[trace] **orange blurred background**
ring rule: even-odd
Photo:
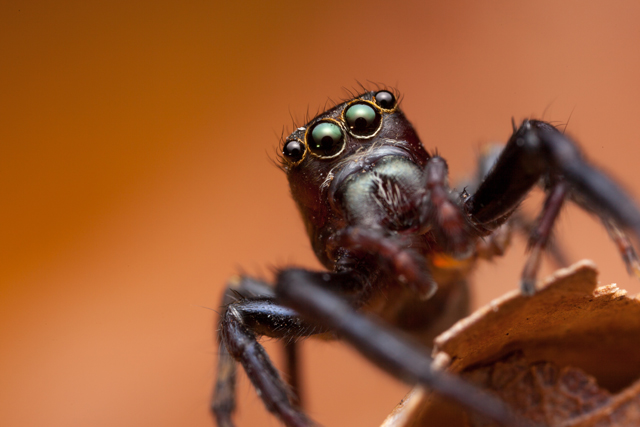
[[[429,149],[437,148],[449,162],[452,178],[471,172],[480,143],[507,139],[511,120],[534,116],[565,124],[593,161],[612,173],[639,198],[638,161],[640,150],[640,2],[478,2],[470,1],[395,3],[386,1],[328,2],[119,2],[5,2],[0,6],[0,200],[0,424],[7,426],[212,426],[208,406],[217,350],[214,340],[216,312],[226,278],[240,270],[269,277],[273,266],[298,265],[317,267],[282,174],[272,163],[280,134],[292,129],[290,114],[301,123],[307,111],[317,112],[328,100],[346,96],[343,88],[370,81],[396,86],[404,95],[403,107]],[[311,417],[328,426],[373,426],[379,424],[409,388],[379,372],[342,344],[309,341],[304,344],[305,390]],[[602,283],[614,282],[636,293],[640,286],[630,277],[599,223],[571,207],[561,217],[559,234],[573,260],[588,257],[600,264]],[[516,287],[525,247],[520,239],[506,258],[481,266],[473,278],[477,305]],[[278,426],[243,377],[239,391],[238,425]],[[277,345],[265,343],[275,359],[279,358]]]

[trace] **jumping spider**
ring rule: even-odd
[[[456,377],[432,370],[428,349],[433,337],[466,313],[468,306],[467,277],[477,260],[503,254],[507,234],[522,221],[515,209],[534,186],[542,186],[547,198],[538,219],[528,227],[531,252],[522,274],[522,293],[533,294],[542,251],[548,246],[553,225],[564,201],[568,199],[600,217],[630,270],[638,270],[638,259],[626,231],[640,237],[640,212],[628,195],[606,175],[585,161],[575,143],[549,123],[537,120],[524,120],[498,154],[485,153],[480,157],[478,180],[460,192],[448,187],[448,166],[443,158],[428,153],[398,105],[398,95],[386,90],[365,92],[318,115],[306,125],[295,130],[282,144],[281,166],[288,178],[292,195],[301,214],[315,254],[327,270],[319,272],[293,268],[279,271],[273,285],[244,276],[228,284],[219,324],[220,356],[212,409],[219,426],[233,426],[231,418],[235,405],[236,362],[241,364],[266,407],[286,425],[300,427],[314,424],[297,405],[296,338],[319,334],[332,335],[346,341],[376,365],[407,383],[420,383],[503,425],[519,425],[523,422],[501,402]],[[289,384],[285,383],[258,342],[261,335],[283,339],[288,356]]]

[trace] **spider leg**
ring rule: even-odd
[[[367,294],[375,291],[371,286],[385,286],[384,277],[402,277],[410,285],[413,280],[422,281],[422,285],[412,287],[418,296],[431,289],[431,279],[427,268],[412,251],[400,245],[399,241],[376,230],[358,227],[348,227],[335,236],[330,245],[347,250],[338,261],[336,267],[341,273],[315,273],[304,270],[289,269],[279,272],[276,281],[277,300],[291,307],[312,324],[333,332],[353,346],[372,362],[396,377],[410,383],[420,383],[505,426],[529,425],[512,413],[501,401],[490,396],[456,377],[432,369],[428,349],[414,343],[401,332],[368,315],[357,312],[358,302],[362,302]],[[356,294],[360,288],[360,295],[350,301],[345,298],[345,293]],[[375,254],[368,264],[362,254]]]
[[[240,298],[271,298],[275,297],[274,289],[268,284],[262,281],[246,276],[240,276],[230,280],[225,290],[225,294],[223,298],[223,306],[226,306]],[[288,383],[292,392],[292,398],[295,405],[301,407],[302,405],[299,364],[299,360],[300,346],[298,341],[294,340],[282,340],[285,366],[285,372]],[[221,356],[218,371],[231,373],[232,369],[226,365],[231,365],[235,368],[235,362],[225,362],[225,357]],[[235,381],[234,377],[229,375],[228,381]],[[221,348],[220,352],[226,352],[226,348]]]
[[[217,372],[218,373],[211,404],[211,408],[218,425],[222,427],[232,427],[231,415],[235,408],[236,360],[229,351],[229,346],[224,341],[223,335],[224,325],[235,320],[234,316],[228,314],[230,306],[234,313],[241,315],[241,324],[247,319],[257,320],[271,309],[271,302],[265,302],[273,299],[275,295],[273,288],[264,282],[248,277],[236,277],[229,282],[223,298],[224,311],[221,317],[220,326],[220,343]],[[284,385],[277,374],[273,380],[274,386],[280,390],[280,400],[283,394],[287,395],[294,407],[300,407],[298,363],[298,345],[295,339],[288,338],[282,341],[285,351],[285,365],[290,387]],[[240,328],[241,333],[228,326],[228,335],[232,341],[253,340],[256,354],[265,356],[251,359],[253,364],[268,365],[263,371],[270,372],[275,372],[268,358],[250,330],[246,332]],[[283,313],[273,310],[275,317],[269,318],[276,322],[282,321]],[[250,304],[248,308],[246,301],[252,301],[263,309],[256,312],[256,304]],[[291,313],[284,313],[284,317],[291,316]]]
[[[213,414],[219,426],[229,427],[233,426],[231,416],[235,406],[235,376],[236,362],[240,363],[268,410],[278,417],[286,426],[299,427],[316,425],[296,405],[296,398],[273,365],[264,349],[258,342],[258,337],[265,336],[282,339],[290,343],[301,337],[330,332],[325,328],[311,324],[303,320],[296,311],[280,305],[274,297],[274,289],[265,283],[246,277],[231,283],[223,300],[227,305],[221,316],[218,335],[220,340],[220,352],[218,368],[218,376],[211,405]],[[351,301],[361,301],[361,291],[366,287],[363,279],[357,280],[353,274],[340,273],[312,272],[301,270],[311,277],[316,278],[345,298],[351,297]]]
[[[221,317],[219,334],[223,351],[220,356],[219,372],[212,407],[218,426],[232,426],[231,415],[235,405],[235,399],[232,379],[226,370],[236,361],[241,364],[268,410],[278,417],[285,425],[295,427],[311,426],[315,424],[293,404],[288,385],[283,380],[273,365],[264,349],[258,342],[259,336],[289,339],[325,332],[320,327],[312,327],[301,319],[294,310],[279,305],[273,300],[256,298],[237,301],[229,305]]]
[[[476,251],[482,258],[491,259],[495,256],[503,256],[510,243],[512,231],[524,235],[527,239],[534,233],[537,225],[535,221],[520,210],[515,210],[508,221],[492,231],[490,235],[486,236],[476,244]],[[492,169],[504,148],[504,144],[492,143],[483,146],[477,161],[476,174],[470,181],[464,182],[458,187],[464,189],[461,196],[463,201],[469,197],[469,193],[474,193],[478,187]],[[558,269],[569,265],[568,258],[563,247],[550,234],[544,246],[544,253]]]
[[[433,156],[427,163],[425,172],[428,203],[423,204],[426,208],[426,217],[420,222],[429,225],[439,245],[447,252],[459,256],[466,256],[472,249],[468,223],[459,206],[451,195],[451,191],[448,185],[448,168],[444,159],[438,156]]]
[[[518,225],[523,224],[529,225],[530,224],[517,210],[508,221],[491,231],[489,235],[484,236],[476,242],[476,254],[481,258],[490,260],[497,256],[503,256],[510,244],[513,230],[521,231],[523,229]],[[458,188],[462,188],[459,198],[461,205],[469,197],[469,193],[474,193],[479,185],[490,171],[504,148],[504,144],[488,144],[483,146],[477,160],[476,170],[474,176],[466,179],[458,184]]]
[[[211,409],[220,427],[232,427],[231,415],[235,410],[236,361],[231,355],[224,344],[220,342],[219,351],[217,373],[217,378],[211,403]],[[274,290],[266,284],[248,277],[244,277],[237,276],[230,280],[225,289],[222,304],[225,309],[239,299],[261,297],[274,297]]]
[[[545,250],[545,254],[555,267],[556,269],[567,267],[570,263],[569,258],[566,253],[564,248],[554,237],[552,233],[548,237],[544,248]],[[516,211],[510,219],[509,222],[515,231],[528,238],[534,233],[537,224],[533,219],[529,218],[521,211]]]
[[[338,295],[327,289],[326,282],[322,277],[303,270],[285,270],[280,273],[277,280],[276,289],[279,300],[303,315],[311,323],[336,332],[338,336],[353,346],[373,363],[396,377],[409,383],[420,383],[478,413],[506,426],[529,425],[514,415],[504,403],[454,376],[432,369],[431,364],[432,360],[428,355],[429,350],[403,337],[402,333],[382,324],[371,317],[358,312]]]
[[[637,277],[640,278],[640,260],[637,253],[632,244],[627,234],[623,231],[611,221],[603,220],[603,223],[611,238],[615,243],[624,260],[628,273]]]
[[[288,383],[292,393],[290,397],[292,404],[297,407],[302,408],[303,406],[303,401],[300,370],[300,348],[299,341],[295,340],[282,340],[285,359],[285,373],[287,377]]]
[[[521,285],[522,292],[526,295],[533,295],[535,292],[535,284],[540,264],[542,254],[549,240],[555,222],[558,216],[568,191],[568,187],[564,181],[561,180],[550,189],[548,194],[542,211],[536,225],[533,229],[529,237],[529,256],[521,275]]]
[[[400,242],[386,237],[379,231],[364,227],[353,226],[345,228],[328,240],[328,253],[332,254],[334,258],[339,258],[336,253],[344,248],[349,248],[350,257],[367,257],[375,254],[378,262],[384,265],[383,270],[387,270],[402,283],[406,283],[423,299],[428,299],[436,292],[437,286],[425,264],[424,260],[414,252],[405,249]],[[348,263],[352,262],[352,258],[343,255],[337,265],[338,270],[350,270],[354,268]],[[348,290],[344,288],[341,293]],[[357,288],[356,293],[360,290]]]
[[[636,237],[640,239],[640,212],[630,197],[608,176],[584,160],[575,143],[548,123],[535,120],[526,120],[514,133],[489,172],[473,194],[465,200],[464,207],[471,221],[477,227],[479,234],[489,234],[506,221],[533,186],[542,180],[548,192],[555,192],[559,181],[564,181],[568,187],[566,193],[553,202],[548,198],[549,207],[545,207],[534,230],[541,235],[532,239],[532,256],[523,273],[523,291],[529,292],[537,271],[539,254],[545,247],[554,222],[563,200],[567,197],[588,211],[600,216],[629,267],[634,265],[633,257],[628,249],[630,242],[624,233],[619,234],[610,230],[628,230]],[[607,224],[611,224],[615,228],[609,229]]]
[[[224,344],[220,343],[219,348],[218,358],[217,377],[211,402],[211,410],[216,422],[219,427],[234,427],[230,417],[236,408],[235,394],[236,376],[236,362],[229,352]]]

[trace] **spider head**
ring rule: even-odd
[[[362,210],[367,209],[367,196],[373,192],[374,179],[383,185],[392,183],[392,175],[400,176],[407,172],[413,182],[418,179],[429,157],[410,122],[405,117],[398,105],[398,97],[388,90],[379,90],[364,93],[320,114],[306,125],[295,130],[283,143],[281,163],[290,183],[291,191],[305,222],[307,230],[315,248],[323,247],[324,238],[335,230],[364,219],[369,222],[383,221],[384,212],[363,219]],[[383,170],[387,180],[379,181],[380,175],[375,172]],[[360,176],[370,177],[369,181],[355,180]]]

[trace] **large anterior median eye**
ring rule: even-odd
[[[325,121],[317,124],[307,132],[307,143],[312,154],[313,154],[319,157],[331,157],[335,156],[341,152],[345,144],[343,130],[334,122]]]
[[[381,119],[381,115],[378,110],[368,103],[356,103],[349,106],[344,113],[344,117],[351,133],[357,137],[370,137],[374,135],[380,127]]]

